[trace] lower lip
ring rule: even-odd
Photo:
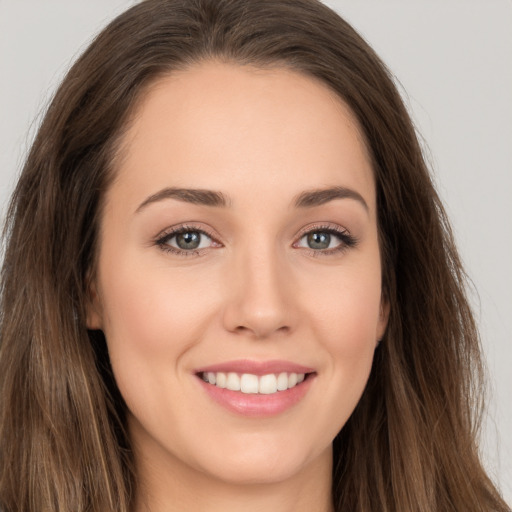
[[[276,416],[286,411],[301,401],[305,396],[310,388],[315,376],[314,374],[308,374],[308,376],[304,381],[290,389],[270,394],[247,394],[240,391],[233,391],[210,384],[197,377],[199,383],[211,399],[228,410],[239,415],[256,418]]]

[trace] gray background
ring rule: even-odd
[[[491,400],[481,448],[489,471],[500,484],[506,499],[512,504],[512,342],[512,208],[510,200],[512,189],[512,2],[507,0],[331,0],[326,2],[356,27],[377,51],[399,79],[398,84],[424,141],[425,150],[434,170],[439,190],[450,214],[463,258],[478,292],[473,297],[490,372]],[[115,15],[136,2],[128,0],[0,0],[0,213],[2,217],[6,202],[45,106],[70,63],[98,31]]]

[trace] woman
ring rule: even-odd
[[[464,291],[464,276],[442,207],[433,188],[411,122],[383,65],[362,39],[334,13],[316,1],[147,0],[119,17],[98,37],[70,71],[50,107],[30,153],[10,207],[2,282],[0,469],[1,510],[292,510],[508,510],[479,463],[475,436],[481,368],[477,333]]]

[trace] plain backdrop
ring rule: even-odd
[[[488,469],[500,485],[507,502],[512,502],[512,280],[512,0],[326,0],[328,4],[355,26],[392,70],[424,142],[424,147],[452,221],[463,259],[477,291],[473,297],[489,369],[492,394],[481,447]],[[137,2],[127,0],[0,0],[0,213],[3,217],[5,206],[43,111],[71,61],[82,51],[95,33],[117,14]]]

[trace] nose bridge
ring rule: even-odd
[[[277,331],[289,331],[293,326],[293,304],[292,299],[289,295],[289,283],[286,282],[289,271],[286,261],[280,254],[276,245],[268,243],[249,244],[245,250],[237,252],[231,268],[231,288],[226,306],[225,317],[226,327],[232,331],[252,333],[255,337],[266,337]]]

